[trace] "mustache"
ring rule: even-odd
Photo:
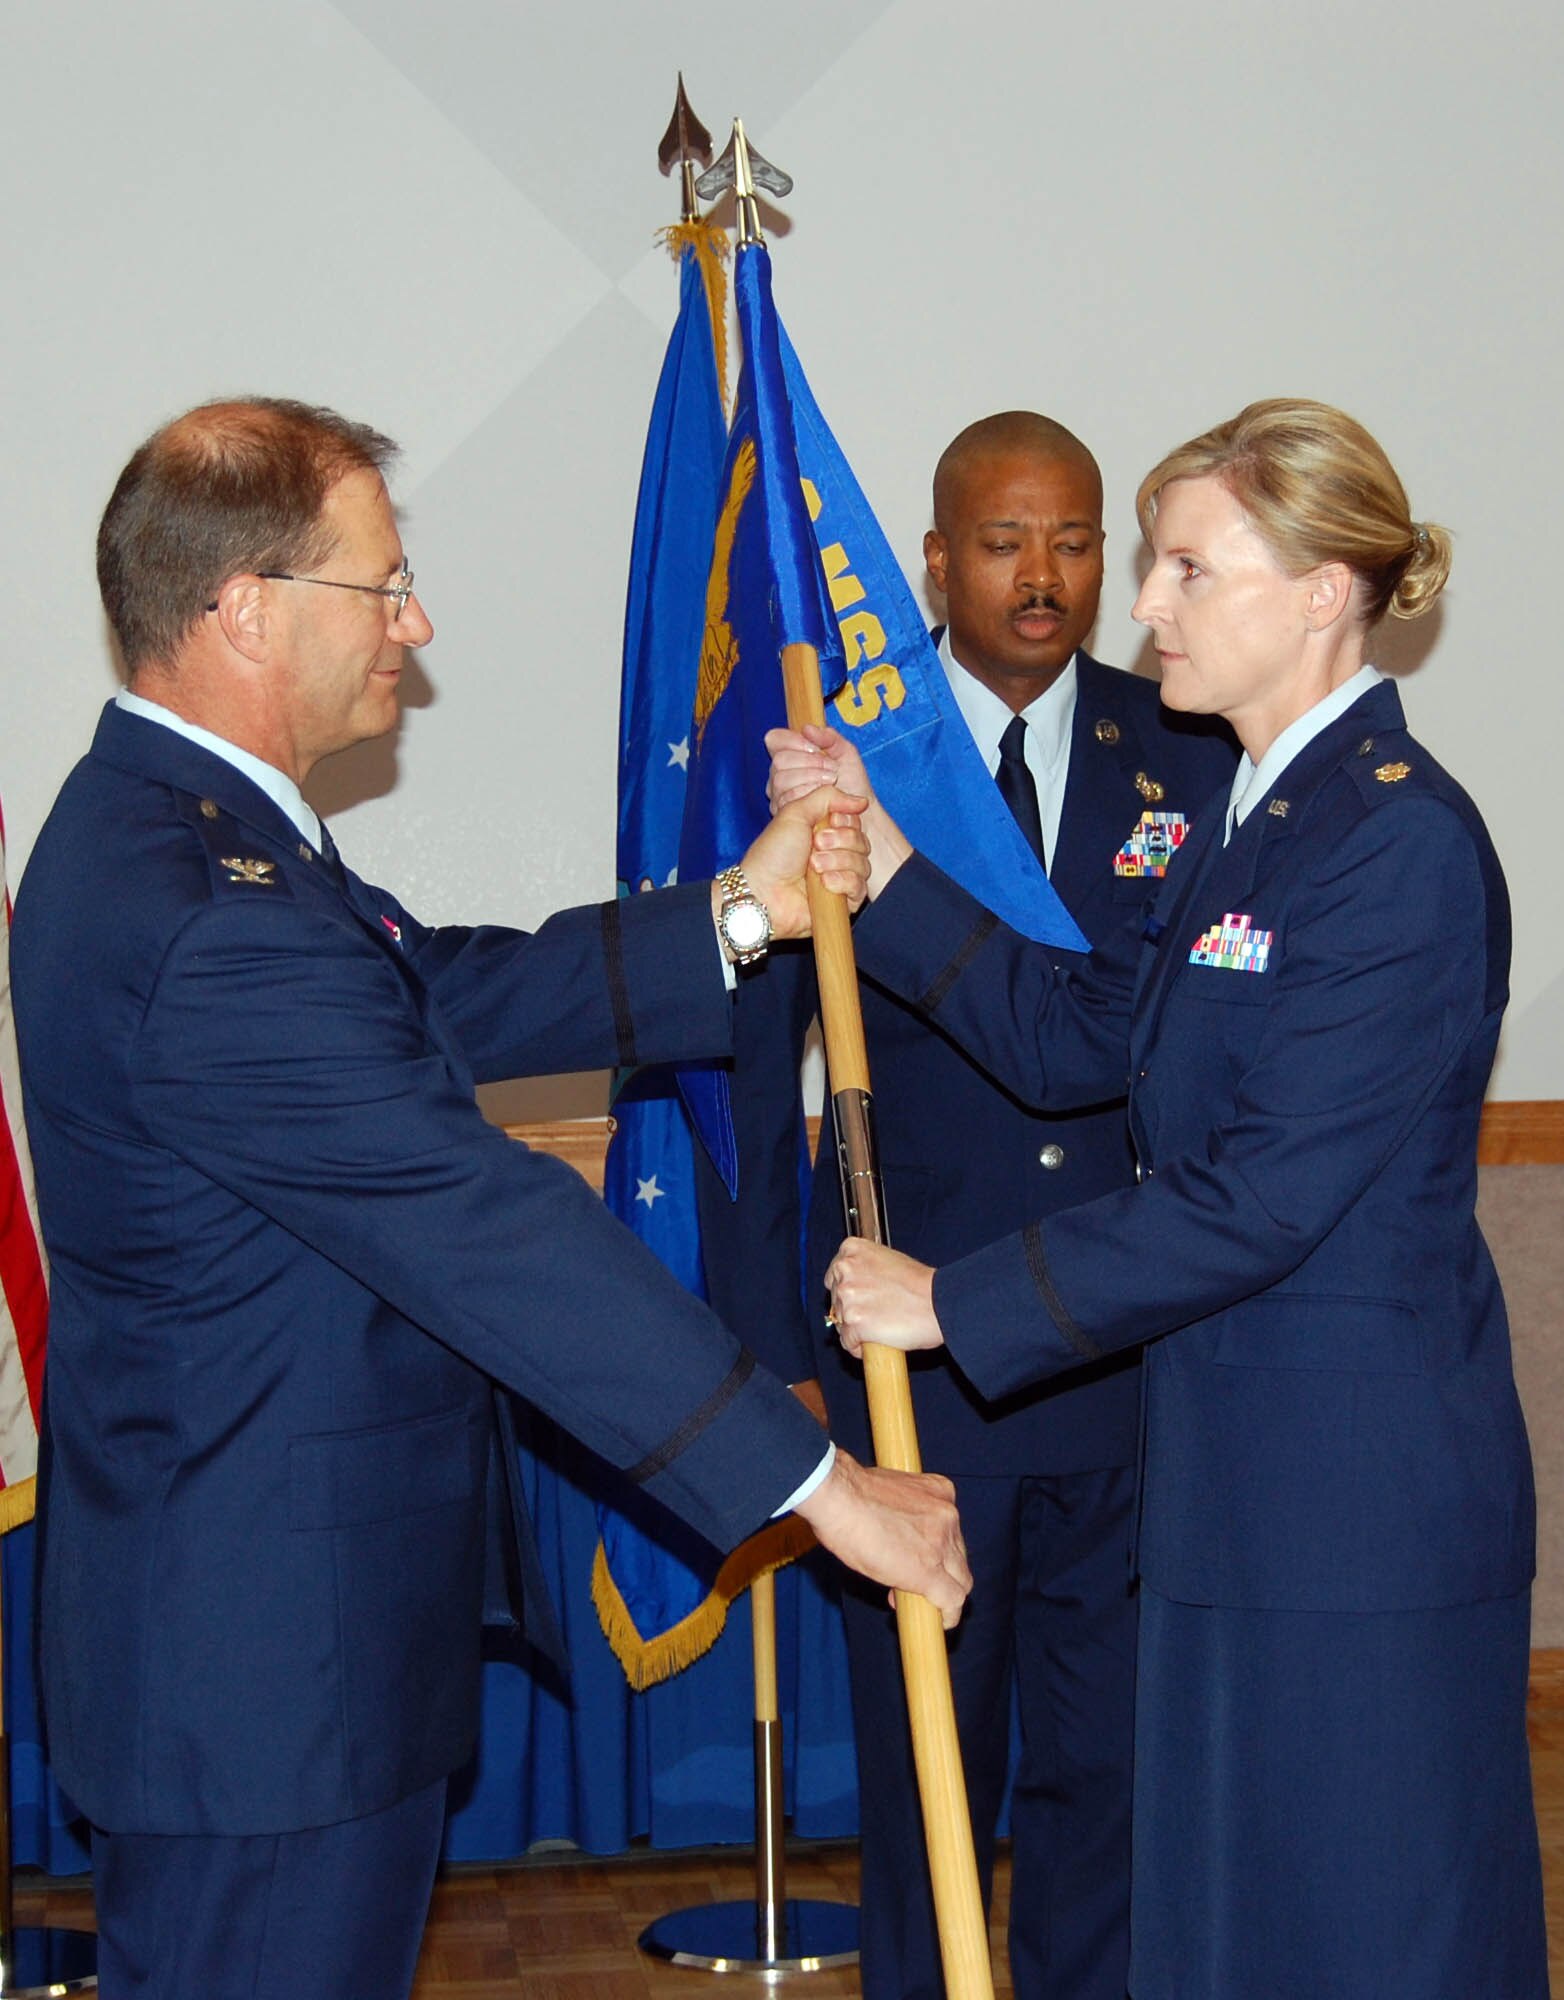
[[[1058,597],[1051,593],[1034,593],[1029,594],[1014,615],[1023,616],[1042,611],[1054,616],[1064,617],[1067,607]]]

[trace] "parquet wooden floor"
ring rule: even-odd
[[[767,1982],[751,1976],[715,1975],[654,1962],[637,1952],[635,1938],[653,1917],[683,1906],[752,1896],[753,1868],[744,1852],[724,1850],[677,1856],[661,1853],[610,1860],[533,1860],[507,1867],[466,1867],[451,1871],[437,1886],[413,2000],[700,2000],[726,2000],[767,1990]],[[1551,1969],[1555,1991],[1564,1997],[1564,1656],[1552,1655],[1533,1677],[1529,1722],[1548,1907]],[[856,1901],[857,1851],[850,1843],[804,1848],[788,1856],[788,1892],[794,1896]],[[17,1920],[91,1923],[91,1888],[71,1883],[28,1884],[19,1877]],[[856,1972],[844,1969],[780,1982],[800,2000],[849,2000],[859,1992]],[[997,1873],[993,1930],[996,2000],[1012,1996],[1003,1940],[1009,1893],[1009,1857],[1002,1857]]]

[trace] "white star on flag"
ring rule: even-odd
[[[665,1197],[667,1191],[658,1187],[655,1172],[651,1177],[644,1179],[637,1178],[637,1193],[634,1200],[644,1203],[651,1211],[656,1200]]]
[[[670,751],[669,766],[677,766],[682,770],[687,770],[690,752],[688,736],[676,743],[670,742],[668,746]]]

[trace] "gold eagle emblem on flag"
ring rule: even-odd
[[[739,518],[756,476],[757,456],[754,439],[744,439],[737,452],[715,532],[712,559],[706,591],[705,616],[694,709],[697,747],[703,737],[705,727],[731,680],[739,658],[738,645],[727,617],[730,595],[730,567]]]

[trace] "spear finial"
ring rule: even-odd
[[[732,187],[736,195],[739,244],[763,243],[756,201],[756,188],[781,199],[793,190],[792,178],[764,158],[747,140],[741,120],[735,118],[729,144],[719,160],[695,183],[695,191],[702,200],[711,201]]]
[[[710,134],[696,116],[686,94],[681,71],[678,75],[676,100],[672,117],[658,149],[659,165],[664,176],[670,175],[676,162],[680,166],[682,186],[682,218],[686,223],[696,220],[699,213],[696,194],[696,163],[710,168],[713,156]]]

